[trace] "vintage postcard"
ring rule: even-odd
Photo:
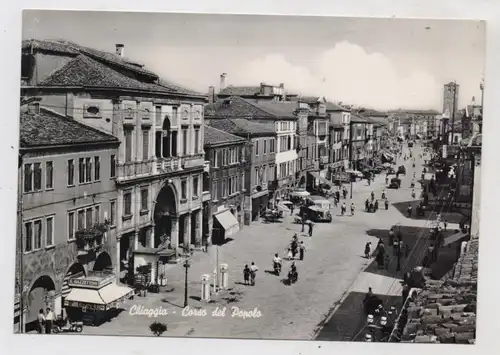
[[[268,339],[475,344],[485,44],[484,21],[146,13],[25,10],[23,16],[18,181],[18,215],[14,324],[15,333]]]

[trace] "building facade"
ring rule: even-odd
[[[235,118],[233,119],[218,119],[209,121],[211,126],[246,139],[245,153],[244,157],[248,164],[244,186],[245,194],[244,225],[250,225],[252,221],[258,220],[260,213],[268,206],[269,198],[269,187],[276,178],[276,134],[274,122],[267,122],[261,123],[242,118]]]
[[[112,161],[117,156],[119,141],[113,136],[88,127],[54,112],[39,107],[39,100],[30,97],[28,107],[22,104],[20,122],[20,147],[19,190],[20,206],[18,218],[16,277],[17,291],[22,294],[24,331],[30,331],[36,326],[38,311],[42,308],[50,307],[60,315],[67,292],[67,280],[73,275],[113,269],[117,263],[116,254],[117,219],[116,208],[117,190],[113,178],[116,171]]]
[[[358,115],[351,115],[350,128],[350,150],[349,154],[350,158],[350,165],[351,169],[363,169],[367,164],[368,166],[368,161],[371,157],[371,153],[368,148],[368,144],[371,138],[370,131],[369,132],[370,123],[367,119],[362,117]]]
[[[200,245],[202,241],[201,223],[202,219],[201,184],[204,165],[203,138],[204,130],[203,107],[206,102],[206,96],[170,84],[146,69],[140,64],[124,58],[124,45],[117,45],[115,53],[104,52],[65,41],[50,41],[28,40],[23,42],[22,93],[26,96],[42,96],[40,104],[85,125],[113,135],[121,142],[114,163],[117,175],[113,178],[119,192],[115,203],[117,214],[116,228],[117,238],[117,273],[128,278],[132,283],[137,266],[151,264],[152,281],[165,272],[159,269],[168,261],[176,260],[183,250]]]
[[[345,170],[349,167],[350,155],[350,150],[351,109],[337,104],[326,101],[326,109],[327,113],[330,118],[330,125],[336,131],[339,125],[343,128],[342,130],[340,148],[340,158],[338,158],[338,153],[335,154],[335,160],[331,165],[331,169],[332,173],[337,173]]]
[[[204,218],[203,224],[207,226],[211,244],[222,245],[230,238],[234,237],[244,224],[245,185],[247,180],[248,162],[246,158],[246,140],[242,138],[210,126],[206,126],[204,132],[204,144],[206,157],[210,162],[210,168],[211,204],[209,208],[209,212]]]

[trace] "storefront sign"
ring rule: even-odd
[[[96,289],[101,288],[113,282],[116,276],[112,275],[108,275],[110,276],[99,278],[84,278],[86,277],[78,278],[70,278],[68,281],[68,286],[71,287],[83,288]]]
[[[64,305],[67,307],[71,307],[80,308],[85,312],[90,310],[91,311],[102,311],[106,310],[106,306],[104,305],[99,305],[86,303],[82,302],[70,301],[65,300]]]

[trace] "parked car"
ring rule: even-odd
[[[398,173],[401,174],[406,175],[406,168],[402,165],[398,167]]]
[[[390,183],[389,188],[399,189],[401,185],[401,179],[397,178],[392,178],[394,179],[391,179]]]
[[[409,141],[408,143],[408,147],[410,148],[413,147],[414,144],[413,141]]]

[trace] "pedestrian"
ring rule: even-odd
[[[374,210],[377,211],[379,207],[379,204],[377,199],[374,204]]]
[[[37,333],[41,334],[42,333],[43,333],[45,325],[45,319],[44,310],[42,309],[40,309],[37,318]]]
[[[390,261],[389,255],[387,254],[385,254],[385,258],[384,265],[386,270],[388,270]]]
[[[303,240],[300,245],[299,254],[299,259],[302,260],[304,259],[305,247],[304,242],[303,244]]]
[[[45,317],[45,333],[47,334],[51,334],[52,332],[52,327],[54,319],[54,314],[51,310],[50,307],[47,307]]]
[[[346,205],[344,201],[341,206],[341,215],[343,216],[345,214],[346,210]]]
[[[370,200],[366,199],[365,204],[365,211],[368,212],[369,212],[369,201]]]
[[[254,286],[255,284],[256,272],[258,271],[258,267],[256,266],[254,262],[252,262],[250,267],[251,275],[251,285]]]
[[[293,254],[290,248],[288,248],[287,251],[286,256],[288,260],[293,260]]]
[[[244,280],[244,284],[247,285],[249,284],[250,277],[251,271],[247,264],[246,264],[243,271]]]
[[[311,221],[310,220],[308,225],[309,227],[308,233],[310,237],[312,237],[313,229],[313,222]]]
[[[384,204],[385,202],[385,210],[388,210],[389,204],[388,200],[386,198]]]
[[[447,221],[445,220],[443,220],[444,231],[448,230],[447,229]]]
[[[306,213],[303,213],[301,219],[302,226],[301,233],[304,233],[305,226],[307,218],[307,217]]]
[[[410,204],[407,209],[408,217],[410,218],[412,215],[412,207]]]
[[[364,255],[365,253],[365,258],[369,259],[370,258],[371,248],[371,242],[367,242],[365,246]]]
[[[205,234],[204,239],[204,243],[203,241],[204,247],[205,254],[206,253],[208,253],[209,241],[208,243],[208,238]]]
[[[290,207],[291,215],[293,216],[294,209],[294,205],[292,203]]]
[[[354,216],[355,206],[353,202],[352,201],[350,208],[351,212],[351,216]]]

